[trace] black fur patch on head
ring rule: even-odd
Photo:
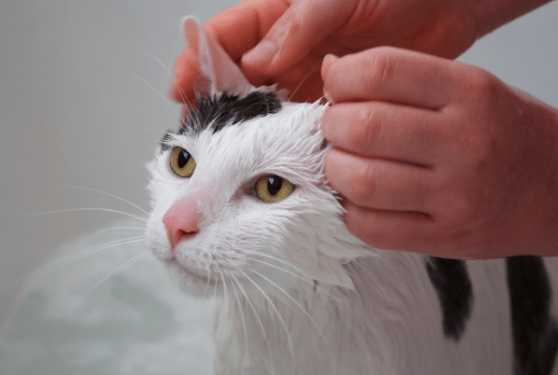
[[[558,325],[556,319],[550,315],[551,299],[551,286],[542,258],[531,256],[517,256],[506,259],[507,271],[507,280],[509,290],[514,357],[514,375],[550,375],[558,353]]]
[[[444,333],[448,338],[458,341],[465,330],[465,325],[470,315],[473,299],[472,286],[466,266],[465,262],[460,260],[430,257],[426,265],[427,273],[438,296],[442,310],[443,320],[442,324]]]
[[[240,99],[238,95],[230,95],[225,91],[219,96],[203,98],[197,94],[197,108],[190,108],[188,117],[179,133],[179,134],[190,132],[198,133],[210,127],[214,134],[227,126],[240,123],[258,117],[276,113],[281,109],[281,102],[275,93],[269,92],[260,92],[254,91]]]
[[[163,152],[169,149],[170,149],[170,146],[168,144],[168,142],[171,138],[172,131],[168,131],[163,137],[160,142],[161,150],[161,152]]]

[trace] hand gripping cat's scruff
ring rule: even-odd
[[[198,102],[179,131],[165,135],[160,152],[150,166],[152,205],[147,231],[152,250],[164,261],[184,291],[192,295],[217,297],[214,336],[217,348],[216,374],[314,375],[340,374],[447,375],[541,375],[558,374],[558,258],[519,257],[486,261],[447,260],[417,254],[374,249],[349,233],[341,218],[343,210],[336,195],[323,177],[323,159],[328,146],[321,135],[320,118],[327,105],[316,103],[295,104],[283,101],[284,95],[269,88],[254,89],[234,63],[194,18],[185,18],[184,25],[188,46],[197,52],[201,75],[196,87]]]

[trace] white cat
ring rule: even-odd
[[[190,118],[176,134],[166,134],[161,151],[150,165],[152,208],[146,235],[155,254],[164,261],[187,294],[215,296],[219,301],[216,311],[214,336],[217,347],[216,374],[342,374],[445,375],[450,374],[557,375],[558,327],[558,258],[519,257],[487,261],[446,260],[416,254],[373,249],[349,233],[341,218],[342,208],[334,191],[327,185],[321,168],[326,147],[320,128],[320,117],[327,106],[316,103],[298,104],[280,101],[281,94],[266,88],[254,89],[226,54],[192,17],[184,21],[187,42],[197,51],[203,78],[198,85],[198,109],[191,108]]]

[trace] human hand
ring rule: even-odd
[[[323,83],[320,74],[320,68],[324,56],[329,53],[341,56],[381,45],[392,45],[452,58],[458,56],[470,46],[478,36],[475,20],[465,1],[427,0],[399,2],[388,0],[247,0],[214,17],[204,24],[206,31],[212,34],[233,60],[237,61],[249,81],[256,86],[275,82],[295,95],[290,100],[297,101],[316,100],[322,96]],[[186,49],[177,60],[175,67],[175,79],[171,88],[171,95],[175,100],[185,103],[192,102],[194,97],[192,87],[199,74],[196,61],[190,50]]]
[[[558,255],[558,110],[508,86],[484,70],[459,62],[389,47],[379,47],[341,58],[327,57],[321,70],[326,96],[333,104],[323,115],[322,126],[325,137],[334,147],[325,155],[325,173],[331,185],[345,197],[345,222],[352,233],[376,248],[411,251],[452,258],[491,258],[523,254]]]

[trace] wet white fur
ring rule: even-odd
[[[384,251],[371,248],[349,233],[341,219],[342,209],[325,180],[322,171],[325,150],[319,122],[325,106],[285,103],[281,112],[225,128],[214,135],[210,129],[197,136],[175,136],[168,144],[189,150],[197,164],[193,177],[184,179],[173,174],[169,166],[170,150],[159,155],[149,167],[153,176],[150,186],[153,210],[149,220],[147,234],[153,251],[166,262],[182,288],[191,295],[217,295],[214,337],[218,348],[216,374],[299,374],[309,375],[344,374],[443,375],[478,374],[508,375],[512,373],[512,355],[509,306],[504,261],[469,261],[467,265],[473,285],[473,309],[464,334],[458,343],[444,337],[439,301],[426,273],[424,256],[408,253]],[[175,259],[171,258],[170,247],[161,218],[172,204],[181,198],[198,191],[207,192],[200,208],[203,218],[198,235],[177,245]],[[257,177],[276,173],[296,185],[294,192],[282,201],[266,204],[250,194]],[[546,260],[552,269],[558,269],[557,259]],[[558,285],[556,274],[551,273],[552,285]],[[555,301],[552,313],[558,313]]]

